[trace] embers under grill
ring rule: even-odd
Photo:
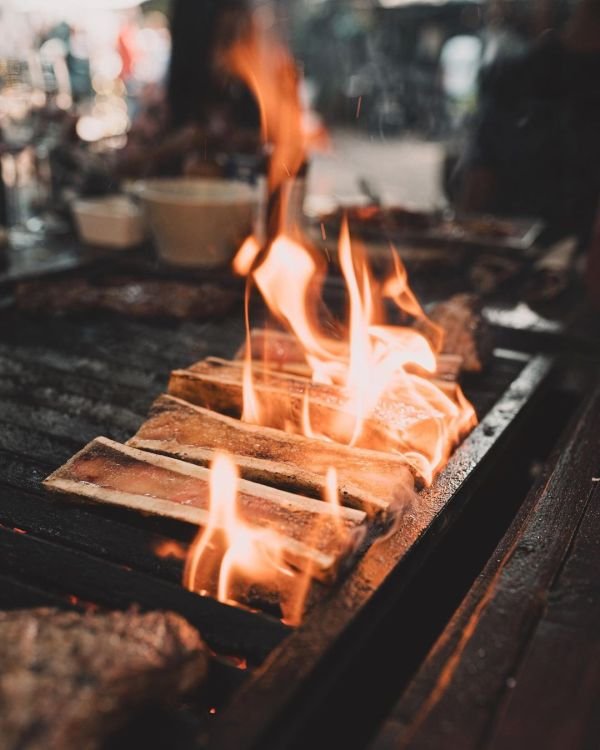
[[[483,421],[457,451],[433,487],[421,493],[419,505],[396,534],[371,549],[344,581],[310,612],[302,626],[293,633],[273,615],[227,606],[184,590],[180,585],[182,563],[178,555],[161,554],[161,550],[186,549],[196,529],[186,524],[139,517],[127,511],[72,504],[68,509],[45,498],[39,482],[99,433],[123,441],[136,431],[154,397],[163,389],[173,364],[195,360],[208,353],[232,356],[244,332],[239,320],[203,325],[140,324],[109,317],[90,318],[84,326],[69,320],[18,319],[18,326],[6,316],[1,333],[2,390],[0,400],[2,483],[1,523],[2,605],[7,608],[45,603],[72,606],[126,607],[131,604],[178,611],[197,627],[217,654],[245,660],[250,667],[244,671],[225,661],[213,673],[209,704],[218,708],[229,701],[241,683],[248,683],[214,727],[216,747],[250,744],[292,703],[297,706],[318,675],[314,701],[327,686],[362,641],[357,635],[373,629],[381,615],[424,570],[428,559],[474,504],[475,495],[516,462],[532,421],[538,417],[540,401],[549,390],[550,362],[498,352],[485,374],[467,379],[466,390]],[[286,642],[270,666],[254,672],[285,638]]]

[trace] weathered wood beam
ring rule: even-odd
[[[343,504],[358,508],[370,514],[385,514],[396,504],[401,503],[413,489],[415,468],[401,457],[342,445],[247,423],[189,403],[168,395],[163,395],[157,399],[147,420],[128,444],[144,450],[151,450],[205,466],[210,463],[216,450],[225,450],[232,455],[244,478],[286,489],[323,497],[327,468],[336,468],[340,499]]]
[[[142,451],[102,438],[97,438],[44,481],[48,489],[88,499],[92,501],[125,507],[145,513],[169,517],[205,527],[209,518],[209,470],[168,457]],[[333,581],[339,566],[352,547],[366,515],[361,511],[344,507],[339,510],[339,518],[330,504],[240,479],[238,501],[239,515],[249,523],[270,528],[280,535],[284,557],[291,564],[301,569],[311,568],[316,578],[325,581]]]

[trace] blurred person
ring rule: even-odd
[[[249,28],[252,18],[247,2],[240,0],[214,0],[203,2],[195,0],[175,0],[171,20],[172,51],[165,85],[144,90],[140,111],[130,130],[127,144],[120,156],[118,165],[121,176],[175,175],[179,174],[218,175],[223,174],[223,165],[218,163],[217,156],[221,151],[256,153],[259,148],[260,119],[256,101],[245,85],[226,74],[220,65],[221,53]]]
[[[137,35],[139,24],[137,14],[134,9],[125,14],[117,36],[117,51],[121,60],[121,66],[120,77],[127,86],[132,77],[139,53],[137,41]]]
[[[529,216],[542,218],[547,225],[546,238],[548,242],[570,234],[577,235],[580,248],[588,247],[600,190],[600,4],[600,0],[581,0],[562,32],[546,31],[523,53],[501,58],[482,70],[480,80],[480,100],[474,130],[457,173],[458,208],[465,211],[494,213],[509,216]]]

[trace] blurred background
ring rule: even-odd
[[[598,198],[598,87],[600,23],[597,0],[273,0],[266,2],[171,0],[0,0],[0,150],[2,158],[0,225],[8,228],[11,247],[31,247],[74,228],[73,202],[76,198],[130,192],[133,180],[176,176],[244,180],[253,184],[265,169],[257,100],[242,82],[224,74],[218,63],[254,13],[293,51],[309,155],[302,171],[304,211],[314,219],[344,206],[391,206],[439,214],[463,211],[542,220],[542,245],[572,236],[581,252],[592,242]]]
[[[449,180],[476,107],[479,71],[501,57],[519,54],[546,28],[563,26],[571,10],[569,0],[457,0],[421,2],[402,0],[280,0],[268,4],[282,33],[288,41],[303,72],[303,96],[306,103],[328,126],[334,147],[328,155],[318,157],[311,172],[310,185],[312,192],[350,197],[361,194],[356,179],[372,179],[385,197],[430,207],[443,205],[449,198]],[[0,82],[26,77],[37,90],[33,104],[41,118],[57,118],[61,111],[77,116],[76,135],[82,141],[103,149],[118,149],[139,112],[160,100],[160,90],[167,78],[172,40],[170,21],[176,0],[152,0],[140,3],[133,0],[1,0],[0,7],[2,31],[0,42]],[[194,13],[200,45],[211,22],[211,2],[202,2]],[[16,137],[5,121],[3,131],[7,139]]]

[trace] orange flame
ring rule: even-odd
[[[429,321],[408,285],[406,273],[397,254],[393,253],[394,270],[392,276],[380,284],[372,276],[364,251],[350,240],[347,223],[343,222],[339,245],[339,262],[349,298],[348,330],[340,341],[323,331],[319,316],[322,287],[322,260],[297,240],[280,235],[271,243],[261,263],[247,277],[256,285],[271,312],[295,337],[312,373],[311,382],[338,387],[344,399],[341,416],[316,430],[311,419],[312,403],[308,380],[298,424],[289,424],[289,429],[300,431],[307,436],[333,439],[350,444],[402,453],[416,463],[428,482],[443,465],[453,448],[475,423],[475,412],[458,387],[446,388],[430,379],[436,372],[436,355],[429,340],[441,346],[442,335],[439,328]],[[392,299],[403,312],[418,319],[428,338],[414,328],[385,324],[380,301],[384,296]],[[247,323],[247,338],[244,389],[245,398],[260,403],[260,398],[253,386],[250,329]],[[386,441],[372,446],[370,439],[369,420],[384,418]],[[267,408],[260,416],[254,408],[251,421],[269,426],[280,423]],[[406,427],[396,418],[386,423],[386,413],[406,416]]]
[[[308,562],[303,570],[292,568],[284,558],[282,537],[273,530],[250,524],[240,515],[238,507],[238,470],[231,457],[224,453],[217,453],[211,465],[209,485],[210,500],[208,524],[200,530],[187,555],[184,572],[184,585],[191,591],[212,596],[224,603],[246,602],[249,593],[258,585],[278,594],[285,621],[297,625],[301,620],[314,571]],[[308,530],[307,545],[318,539],[322,528],[321,524],[333,521],[336,534],[345,543],[351,543],[350,533],[342,519],[337,487],[337,475],[333,468],[327,474],[324,501],[331,503],[332,513],[316,517],[313,527]],[[172,554],[172,549],[160,549],[161,554]],[[356,535],[356,544],[361,539]]]
[[[458,442],[476,422],[475,412],[458,387],[435,383],[436,355],[442,344],[442,330],[429,321],[408,284],[406,270],[392,247],[393,274],[383,282],[376,281],[369,266],[366,251],[350,239],[347,223],[343,222],[339,242],[338,258],[348,297],[348,321],[326,327],[323,323],[323,284],[326,268],[325,259],[304,240],[297,226],[288,231],[284,206],[280,206],[279,233],[272,231],[266,243],[250,236],[243,244],[232,265],[236,273],[247,277],[245,304],[246,346],[243,375],[243,420],[298,431],[308,436],[404,454],[430,483]],[[224,602],[237,600],[240,581],[271,584],[286,580],[293,591],[285,617],[289,622],[300,622],[313,571],[291,569],[284,560],[281,539],[275,532],[248,524],[237,512],[237,468],[226,455],[218,454],[211,468],[209,522],[192,546],[185,568],[185,585],[192,590],[207,592]],[[303,133],[296,67],[286,49],[266,30],[255,25],[249,34],[226,52],[226,64],[253,89],[259,103],[264,140],[272,145],[268,188],[285,200],[284,181],[297,172],[305,158],[306,140]],[[249,297],[255,285],[275,319],[293,335],[311,376],[289,377],[296,404],[282,415],[274,413],[281,401],[273,405],[256,386],[249,318]],[[340,535],[346,533],[341,519],[336,469],[332,467],[326,472],[324,500],[331,503]],[[418,320],[420,329],[387,324],[382,300],[391,299],[403,315]],[[270,365],[266,350],[260,377],[267,381]]]
[[[187,559],[184,574],[184,585],[191,590],[215,595],[219,601],[227,603],[235,600],[234,585],[239,578],[255,583],[270,583],[279,575],[295,575],[283,560],[281,538],[270,529],[255,527],[240,517],[237,509],[238,479],[237,466],[226,453],[217,453],[212,463],[209,486],[210,494],[209,519],[205,528],[201,530],[193,544]]]
[[[256,239],[252,236],[249,236],[244,242],[236,254],[233,264],[233,269],[235,273],[241,276],[247,276],[251,269],[260,251],[260,247]]]

